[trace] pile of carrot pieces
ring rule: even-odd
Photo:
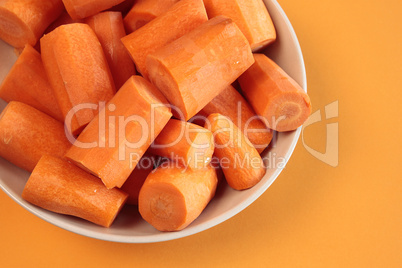
[[[21,52],[18,59],[0,86],[0,98],[9,103],[0,115],[0,156],[31,173],[22,194],[26,201],[50,211],[79,217],[108,228],[125,204],[138,205],[139,212],[144,219],[160,231],[181,231],[198,217],[213,197],[223,174],[229,186],[236,190],[245,190],[259,183],[267,170],[260,154],[268,147],[275,131],[292,131],[302,125],[311,112],[310,99],[301,87],[273,61],[259,52],[276,40],[274,25],[262,0],[183,0],[179,1],[137,0],[48,0],[2,0],[0,4],[0,38]],[[218,158],[219,166],[213,166],[211,160]],[[240,85],[241,91],[231,85]]]

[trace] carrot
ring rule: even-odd
[[[75,216],[105,227],[109,227],[123,206],[127,198],[127,194],[118,189],[112,189],[108,190],[99,179],[87,173],[74,165],[56,157],[46,155],[41,158],[28,180],[22,193],[22,198],[35,205],[50,211],[63,214]]]
[[[206,22],[186,35],[161,48],[152,54],[148,55],[146,65],[149,72],[149,77],[153,84],[157,86],[167,98],[178,109],[173,111],[174,116],[186,121],[196,114],[226,87],[236,80],[238,76],[244,72],[254,61],[248,41],[230,18],[219,16]]]
[[[123,2],[125,0],[62,0],[66,9],[70,16],[74,19],[82,19],[96,14],[102,11],[106,10]]]
[[[77,140],[67,153],[66,157],[82,168],[102,179],[107,188],[121,187],[134,169],[140,159],[153,141],[170,119],[171,115],[170,108],[166,106],[167,102],[161,93],[151,84],[143,78],[139,76],[134,76],[129,79],[79,136]]]
[[[223,15],[232,18],[246,37],[248,40],[253,51],[257,51],[262,49],[276,40],[276,31],[267,9],[262,0],[203,0],[209,17],[210,18],[220,15]]]
[[[194,124],[179,120],[171,119],[162,131],[157,137],[151,146],[150,151],[157,155],[175,160],[185,167],[196,168],[204,167],[210,163],[214,150],[214,144],[212,134],[209,130]]]
[[[11,45],[18,48],[22,48],[27,44],[34,46],[46,29],[61,13],[63,9],[63,5],[61,0],[49,0],[45,1],[41,0],[2,0],[0,3],[0,38]]]
[[[266,148],[271,141],[273,136],[273,131],[266,127],[265,125],[256,114],[252,108],[242,96],[232,85],[227,87],[198,113],[199,116],[206,117],[214,113],[219,113],[230,118],[233,123],[242,131],[258,151],[260,153]]]
[[[149,70],[148,70],[145,64],[147,55],[189,32],[203,23],[208,20],[207,15],[202,0],[181,0],[173,6],[166,12],[139,29],[123,38],[122,41],[129,52],[136,66],[137,70],[147,79]]]
[[[233,189],[240,190],[247,189],[257,184],[263,177],[266,171],[261,157],[255,148],[250,143],[246,136],[234,124],[228,117],[216,113],[208,116],[205,127],[210,129],[214,135],[215,145],[215,155],[218,157],[227,182]]]
[[[66,125],[73,135],[77,135],[94,117],[97,113],[96,106],[100,101],[107,101],[111,99],[115,92],[114,82],[101,46],[94,32],[88,25],[79,23],[72,23],[74,24],[63,25],[41,38],[41,54],[44,67],[60,108],[66,121]],[[91,103],[94,107],[88,108]]]
[[[215,194],[217,183],[216,169],[210,166],[200,169],[186,169],[177,165],[173,162],[167,161],[153,171],[149,174],[140,191],[139,198],[139,211],[144,220],[145,220],[157,229],[161,231],[175,231],[182,230],[197,218],[201,213]]]
[[[174,4],[180,0],[137,0],[129,11],[124,19],[124,21],[127,31],[131,33],[140,28],[149,22],[165,12]]]
[[[22,102],[31,106],[45,113],[62,122],[64,121],[64,118],[59,107],[51,87],[48,81],[42,62],[40,54],[31,46],[27,44],[15,63],[5,78],[0,86],[0,97],[7,102],[14,101]]]
[[[46,154],[61,157],[65,154],[71,145],[67,139],[64,132],[64,127],[62,123],[26,104],[19,102],[11,101],[2,112],[0,115],[0,156],[21,168],[31,172],[41,157]]]
[[[119,89],[126,81],[130,77],[136,73],[133,61],[131,59],[126,49],[120,39],[126,35],[123,23],[123,19],[120,12],[106,11],[108,12],[103,12],[88,18],[85,21],[94,31],[98,38],[101,44],[108,63],[115,83],[116,89]]]
[[[153,156],[149,153],[145,153],[133,171],[125,182],[121,188],[121,190],[125,192],[129,195],[127,200],[127,204],[134,205],[138,205],[138,198],[140,190],[148,175],[153,171],[154,167],[154,163],[155,161]]]
[[[258,114],[264,117],[266,125],[270,128],[279,131],[287,131],[294,130],[303,124],[311,113],[311,105],[309,97],[303,90],[288,74],[269,58],[263,54],[254,54],[255,62],[238,80],[241,86],[243,94]]]

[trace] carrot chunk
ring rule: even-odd
[[[273,61],[263,54],[254,54],[255,62],[238,80],[241,86],[243,94],[257,113],[265,118],[265,122],[269,128],[279,131],[288,131],[295,130],[305,122],[311,113],[311,105],[309,96],[304,91],[288,74]]]
[[[22,102],[31,106],[45,113],[62,122],[64,121],[64,118],[59,107],[53,91],[50,85],[43,66],[40,54],[30,45],[26,45],[24,49],[0,86],[0,97],[7,102],[14,101]]]
[[[267,9],[262,0],[203,0],[209,17],[210,18],[220,15],[223,15],[232,18],[246,37],[248,40],[253,51],[261,50],[271,43],[276,40],[276,31]]]
[[[137,0],[134,4],[131,9],[127,14],[124,19],[125,26],[128,32],[133,32],[138,29],[165,12],[173,5],[180,0],[162,0],[164,1],[156,0]]]
[[[41,0],[2,0],[0,3],[0,38],[11,45],[17,48],[22,48],[27,44],[34,46],[46,29],[63,11],[63,4],[61,0],[49,0],[45,1]]]
[[[70,128],[73,135],[79,134],[86,125],[93,119],[97,112],[96,106],[102,101],[108,101],[113,97],[115,90],[113,79],[101,46],[98,39],[93,31],[87,24],[77,23],[63,25],[41,38],[41,53],[43,64],[56,98],[65,119],[66,126]],[[88,107],[93,104],[95,108]],[[65,118],[68,114],[69,118]]]
[[[138,72],[140,72],[147,79],[149,71],[146,66],[146,59],[147,55],[189,32],[203,23],[208,20],[206,12],[202,0],[182,0],[175,4],[166,12],[139,29],[123,38],[122,41],[129,52],[136,66]]]
[[[169,107],[166,106],[167,102],[161,93],[155,87],[142,77],[138,76],[134,76],[129,79],[79,136],[74,144],[65,156],[76,164],[94,175],[102,179],[107,188],[121,187],[127,179],[145,152],[156,137],[167,123],[172,115]]]
[[[219,16],[204,23],[199,27],[187,34],[149,55],[148,54],[146,65],[149,72],[149,77],[153,84],[157,86],[171,103],[178,109],[173,110],[174,116],[183,120],[187,121],[198,112],[223,90],[237,79],[254,61],[248,41],[230,18]]]
[[[116,89],[119,89],[127,80],[130,77],[136,73],[133,61],[131,59],[126,49],[120,39],[126,35],[123,23],[123,19],[120,12],[106,11],[108,12],[103,12],[88,18],[85,21],[93,30],[97,36],[101,44],[108,63],[115,83]]]
[[[171,119],[162,131],[157,137],[150,148],[151,152],[157,155],[175,160],[185,167],[196,168],[202,168],[209,164],[212,158],[214,151],[214,144],[212,134],[209,130],[194,124],[179,120]]]
[[[58,213],[75,216],[105,227],[110,227],[119,212],[123,206],[127,198],[127,194],[118,189],[107,189],[99,179],[89,174],[70,163],[58,158],[46,155],[41,158],[28,180],[23,191],[22,196],[25,200],[39,207]]]
[[[252,187],[260,181],[264,175],[266,171],[261,157],[255,148],[252,146],[247,138],[234,124],[229,118],[219,114],[212,114],[207,118],[206,125],[214,134],[215,146],[215,155],[218,157],[227,182],[233,189],[242,190]]]
[[[231,85],[227,87],[216,97],[201,110],[198,115],[205,118],[214,113],[219,113],[230,118],[233,123],[242,131],[258,151],[260,153],[268,146],[272,139],[273,135],[273,131],[266,127],[259,117],[248,103],[238,91]]]
[[[173,162],[167,161],[153,171],[149,174],[140,191],[139,198],[139,211],[142,217],[149,223],[157,229],[161,231],[175,231],[182,230],[195,220],[201,213],[215,194],[218,179],[215,168],[210,166],[200,169],[186,169],[177,165]]]
[[[66,9],[70,16],[74,19],[82,19],[96,14],[102,11],[106,10],[115,6],[123,2],[125,0],[62,0]]]
[[[64,127],[62,123],[26,104],[19,102],[11,101],[2,112],[0,115],[0,156],[14,164],[30,172],[32,171],[42,155],[53,155],[57,157],[62,157],[71,146],[64,133]]]

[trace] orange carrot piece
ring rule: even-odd
[[[138,72],[140,72],[147,79],[149,71],[145,64],[147,55],[189,32],[203,23],[208,20],[207,15],[202,0],[182,0],[175,4],[166,12],[139,29],[123,38],[122,41],[129,52],[136,66]]]
[[[215,155],[218,157],[227,182],[233,189],[240,190],[247,189],[257,184],[263,177],[266,171],[261,157],[255,148],[250,143],[246,136],[234,124],[228,117],[216,113],[207,117],[206,126],[210,129],[214,135],[215,145]]]
[[[22,102],[31,106],[45,113],[62,122],[64,121],[64,118],[59,107],[51,87],[48,81],[42,62],[40,54],[30,45],[26,45],[24,49],[0,86],[0,97],[7,102],[14,101]]]
[[[127,204],[134,205],[138,205],[138,198],[140,190],[147,177],[153,170],[155,161],[153,156],[149,153],[145,153],[133,171],[125,182],[121,188],[121,190],[125,192],[129,195],[127,200]]]
[[[22,198],[35,205],[50,211],[62,214],[75,216],[105,227],[110,227],[114,220],[125,203],[128,195],[119,189],[107,189],[99,179],[87,173],[74,165],[56,157],[46,155],[42,157],[33,171],[26,184],[22,194]]]
[[[150,173],[147,178],[140,191],[139,198],[139,211],[144,220],[145,220],[157,229],[161,231],[176,231],[184,229],[198,217],[213,197],[215,193],[218,179],[215,168],[210,166],[200,169],[186,169],[171,161],[167,161]]]
[[[160,156],[169,158],[176,161],[185,167],[196,168],[203,168],[210,163],[214,150],[214,143],[212,134],[209,130],[194,124],[179,120],[171,119],[162,131],[157,137],[151,146],[150,151],[155,154]]]
[[[254,54],[255,62],[238,80],[241,86],[243,94],[258,114],[264,117],[266,125],[270,128],[279,131],[288,131],[295,130],[305,122],[311,113],[311,106],[310,99],[301,87],[282,69],[273,61],[263,54]]]
[[[198,112],[223,90],[233,82],[254,62],[250,47],[247,40],[232,20],[222,16],[218,16],[206,22],[186,35],[161,48],[152,54],[148,55],[146,64],[149,72],[149,77],[153,84],[157,86],[167,98],[178,110],[174,109],[173,112],[174,116],[186,121]]]
[[[66,121],[66,126],[71,129],[72,134],[76,135],[93,119],[97,112],[96,107],[88,108],[88,104],[98,105],[98,102],[110,100],[115,92],[115,88],[112,76],[101,46],[94,32],[88,25],[79,23],[72,23],[74,24],[63,25],[41,38],[41,54],[44,67],[60,108]]]
[[[170,119],[171,115],[170,108],[166,106],[167,102],[161,93],[151,84],[143,78],[139,76],[132,76],[127,81],[106,106],[83,131],[69,151],[67,152],[66,157],[82,168],[102,179],[107,188],[121,187],[134,169],[140,159],[153,141]]]
[[[42,155],[53,155],[57,157],[62,157],[67,151],[71,145],[67,139],[64,132],[64,127],[62,123],[41,112],[30,106],[20,102],[11,101],[2,112],[0,115],[0,156],[14,164],[30,172],[32,171]]]
[[[230,85],[227,87],[198,113],[198,115],[207,118],[210,114],[219,113],[230,118],[235,125],[242,130],[242,131],[258,151],[260,153],[268,146],[272,139],[273,135],[273,131],[266,127],[259,117],[248,103],[234,87]]]
[[[173,5],[180,0],[137,0],[132,7],[130,11],[129,11],[124,19],[125,26],[128,32],[133,32],[146,24],[160,15],[164,13]]]
[[[248,40],[253,51],[257,51],[262,49],[276,40],[276,31],[267,9],[262,0],[203,0],[209,17],[210,18],[220,15],[223,15],[232,18],[246,37]]]
[[[18,48],[22,48],[27,44],[34,46],[46,29],[61,13],[63,9],[63,5],[61,0],[49,0],[45,1],[41,0],[2,0],[0,3],[0,38],[11,45]]]
[[[126,35],[123,23],[123,19],[120,12],[106,11],[108,12],[103,12],[88,18],[85,21],[93,30],[97,36],[101,44],[108,63],[115,83],[116,89],[119,89],[127,80],[130,77],[136,73],[133,61],[131,59],[126,49],[120,39]]]
[[[92,16],[102,11],[106,10],[123,2],[125,0],[62,0],[66,9],[70,16],[74,19],[82,19],[87,17]]]

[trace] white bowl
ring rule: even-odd
[[[273,146],[263,152],[262,156],[270,160],[274,166],[268,167],[266,175],[255,187],[244,191],[236,191],[225,185],[219,188],[214,198],[200,216],[184,230],[177,232],[159,232],[141,218],[136,207],[126,206],[119,215],[116,220],[110,228],[99,227],[89,222],[74,217],[56,214],[42,209],[28,203],[20,197],[28,177],[29,173],[0,158],[0,188],[19,204],[32,213],[50,223],[75,233],[103,240],[130,243],[144,243],[171,240],[191,235],[205,230],[225,221],[243,210],[259,197],[274,181],[278,176],[292,153],[300,136],[301,128],[295,131],[279,134]],[[277,41],[268,48],[266,52],[276,62],[306,90],[306,74],[301,50],[295,33],[288,19],[278,3],[274,0],[266,0],[265,3],[275,24],[278,36]],[[13,49],[0,40],[0,81],[2,81],[16,59]],[[0,111],[4,109],[6,103],[0,99]]]

